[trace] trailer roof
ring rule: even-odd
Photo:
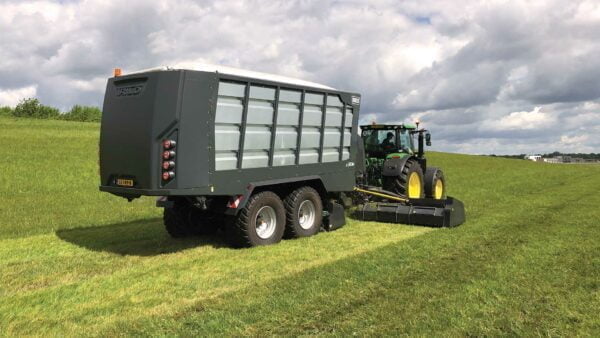
[[[129,73],[128,74],[146,73],[147,72],[173,70],[189,70],[209,72],[213,72],[230,75],[253,78],[296,85],[331,90],[336,90],[336,89],[322,84],[284,76],[247,70],[240,69],[226,66],[209,64],[198,64],[192,68],[194,69],[167,66],[163,66],[141,70]]]

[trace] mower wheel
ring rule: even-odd
[[[312,236],[320,230],[322,223],[322,215],[323,207],[321,198],[318,192],[311,187],[306,186],[295,190],[288,195],[284,200],[284,204],[286,211],[287,220],[286,225],[286,229],[284,235],[285,238],[295,238]]]
[[[418,162],[413,159],[409,159],[405,164],[401,173],[399,176],[383,176],[383,187],[384,189],[409,198],[423,198],[425,195],[424,190],[424,185],[423,172]]]

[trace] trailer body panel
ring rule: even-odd
[[[352,191],[355,181],[355,166],[357,151],[351,144],[356,144],[360,94],[334,90],[212,72],[183,70],[164,70],[140,73],[109,79],[104,102],[100,146],[101,190],[125,197],[136,197],[140,195],[175,196],[244,194],[249,184],[267,181],[295,181],[298,177],[317,176],[327,191]],[[175,140],[173,178],[163,180],[163,140]],[[124,187],[122,182],[134,184]]]

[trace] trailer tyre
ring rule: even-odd
[[[384,189],[409,198],[423,198],[425,194],[423,172],[418,162],[413,159],[409,159],[405,164],[401,173],[399,176],[384,176],[383,181],[383,185]]]
[[[312,187],[305,186],[295,190],[288,195],[284,200],[284,204],[286,211],[287,220],[285,234],[285,238],[295,238],[312,236],[320,230],[322,223],[322,217],[323,207],[321,198],[318,192]]]
[[[190,236],[211,235],[215,234],[218,230],[218,226],[222,223],[222,219],[216,215],[212,214],[208,212],[204,212],[183,201],[177,201],[172,208],[165,208],[163,214],[163,219],[166,230],[172,238],[181,238]]]
[[[176,202],[172,208],[165,208],[163,212],[163,220],[166,230],[172,238],[181,238],[186,237],[192,235],[190,228],[190,222],[189,215],[190,213],[189,206],[184,206]]]
[[[256,194],[251,197],[243,209],[239,211],[235,218],[227,228],[227,237],[234,246],[241,247],[247,247],[273,244],[278,243],[282,239],[285,229],[285,211],[282,200],[274,193],[269,191],[265,191]]]

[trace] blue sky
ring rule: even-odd
[[[45,103],[66,109],[75,104],[101,105],[105,84],[114,67],[122,67],[125,72],[162,65],[192,67],[199,63],[211,63],[296,77],[363,94],[361,113],[363,122],[397,122],[419,120],[434,133],[434,149],[467,153],[532,153],[558,151],[573,152],[600,152],[600,3],[596,1],[382,1],[185,1],[11,1],[0,1],[0,105],[14,105],[22,98],[35,96]]]

